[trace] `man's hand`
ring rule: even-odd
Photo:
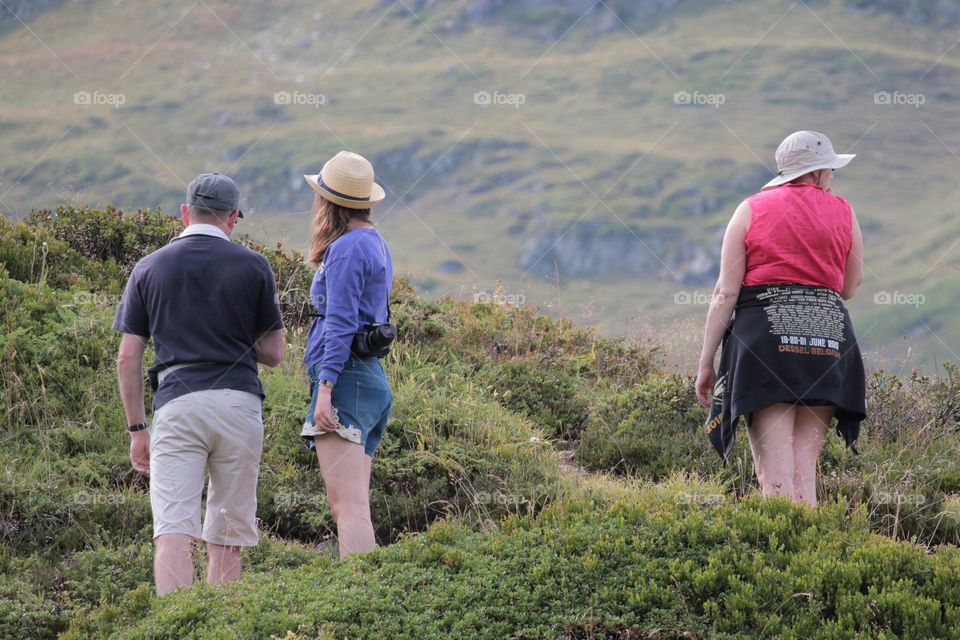
[[[318,390],[317,402],[313,418],[315,428],[325,433],[337,431],[338,426],[338,420],[333,416],[332,395],[332,389],[325,385],[319,385]]]
[[[150,438],[148,430],[143,430],[130,433],[131,440],[130,449],[130,456],[133,468],[137,471],[145,475],[150,475]]]

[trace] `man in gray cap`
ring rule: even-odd
[[[209,560],[207,580],[215,584],[239,578],[242,547],[257,544],[256,487],[263,440],[261,405],[264,394],[258,375],[258,363],[276,367],[284,358],[284,337],[273,272],[265,256],[230,241],[230,234],[241,216],[239,188],[229,177],[215,173],[204,173],[191,182],[180,211],[186,229],[173,242],[141,259],[132,271],[113,326],[123,334],[118,357],[119,385],[131,439],[130,452],[133,468],[151,477],[150,490],[154,524],[156,587],[160,595],[192,583],[194,572],[191,543],[201,537],[207,544]],[[152,426],[147,427],[144,403],[143,358],[149,338],[153,339],[156,359],[149,372],[154,394]],[[205,474],[210,474],[203,529],[200,514]]]

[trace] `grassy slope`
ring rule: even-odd
[[[841,505],[826,506],[814,511],[778,500],[696,506],[691,496],[715,495],[720,488],[694,478],[677,477],[666,483],[628,488],[597,479],[586,482],[581,495],[554,505],[534,519],[509,519],[494,533],[478,534],[451,522],[436,525],[425,534],[341,564],[321,559],[298,568],[258,574],[222,589],[202,588],[157,601],[144,588],[130,593],[117,605],[105,606],[88,618],[76,618],[64,638],[219,638],[223,637],[348,638],[747,638],[770,637],[795,639],[956,637],[960,630],[959,556],[955,547],[932,554],[867,533],[862,512],[851,517]]]
[[[257,497],[264,543],[248,554],[248,579],[229,590],[200,589],[160,602],[150,596],[150,518],[147,485],[129,466],[114,373],[117,336],[108,328],[124,278],[136,258],[178,232],[176,220],[160,214],[62,209],[57,216],[15,226],[0,217],[0,284],[7,302],[0,310],[0,392],[0,638],[53,638],[74,619],[72,637],[255,637],[296,629],[305,634],[408,636],[414,626],[428,632],[558,637],[675,628],[715,638],[723,632],[812,637],[811,628],[859,630],[868,638],[882,630],[903,637],[937,637],[956,627],[955,553],[926,551],[960,542],[960,449],[957,445],[960,372],[943,381],[872,377],[859,458],[831,434],[826,442],[817,489],[825,508],[815,512],[739,498],[756,491],[744,436],[739,439],[731,464],[722,469],[700,429],[706,413],[693,399],[690,380],[660,371],[649,347],[600,338],[593,332],[536,315],[530,309],[426,300],[399,279],[394,312],[403,337],[387,364],[397,402],[372,477],[372,511],[378,539],[391,547],[354,563],[333,565],[325,558],[333,528],[315,461],[296,438],[307,401],[301,363],[305,329],[288,313],[291,347],[284,365],[265,372],[265,446]],[[302,301],[311,275],[296,256],[268,251],[286,302]],[[619,477],[561,473],[570,455],[586,469]],[[427,537],[415,535],[444,519]]]
[[[598,38],[591,27],[573,28],[557,46],[492,26],[446,28],[466,3],[422,11],[423,25],[400,5],[284,2],[250,9],[227,3],[157,2],[148,6],[89,0],[73,2],[38,18],[31,27],[76,74],[78,80],[24,29],[0,39],[1,86],[8,87],[0,116],[6,148],[2,166],[4,210],[19,211],[57,201],[171,206],[181,198],[182,182],[205,167],[230,168],[241,177],[252,207],[266,215],[249,223],[260,236],[303,246],[309,195],[296,176],[342,145],[397,160],[378,167],[394,197],[405,193],[410,209],[394,200],[381,211],[382,225],[395,244],[401,268],[428,292],[464,295],[493,288],[499,279],[538,304],[556,300],[558,289],[546,279],[526,277],[516,263],[531,234],[567,229],[611,186],[603,202],[583,217],[654,245],[658,228],[675,227],[695,243],[712,246],[737,199],[750,191],[727,193],[707,215],[689,217],[657,195],[637,194],[659,181],[667,194],[697,184],[712,190],[710,160],[733,159],[742,174],[762,177],[777,141],[793,128],[828,130],[842,151],[855,145],[862,158],[837,178],[837,191],[852,198],[867,231],[868,271],[861,298],[851,306],[866,343],[899,358],[905,343],[920,351],[917,361],[956,359],[947,347],[960,339],[953,315],[958,258],[952,219],[956,159],[945,147],[960,149],[960,134],[950,125],[960,63],[948,55],[923,80],[919,79],[951,44],[949,34],[884,17],[852,16],[837,2],[815,4],[816,15],[799,4],[783,20],[782,2],[735,3],[673,13],[640,39],[622,28]],[[592,308],[573,317],[615,333],[647,331],[645,319],[699,321],[704,309],[672,305],[673,292],[695,288],[655,276],[611,276],[564,281],[558,292],[566,309]],[[929,303],[920,310],[877,308],[871,301],[878,290],[923,292]],[[922,91],[928,100],[921,110],[873,105],[874,91]],[[671,96],[678,90],[725,93],[722,109],[676,107]],[[478,108],[471,99],[477,90],[524,93],[524,107]],[[124,93],[122,108],[75,106],[71,95],[78,90]],[[273,105],[273,91],[323,92],[328,102],[322,107]],[[436,267],[446,260],[462,261],[464,269],[447,274]],[[692,358],[689,338],[678,343],[678,362]],[[648,153],[616,187],[612,184],[642,153]],[[652,50],[677,76],[651,57]]]

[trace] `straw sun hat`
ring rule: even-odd
[[[383,188],[374,181],[374,171],[370,162],[360,155],[347,151],[340,151],[324,165],[320,173],[315,175],[304,175],[305,179],[314,191],[320,194],[324,199],[347,208],[360,209],[370,208],[383,200],[385,196]]]
[[[778,175],[762,188],[767,189],[784,184],[808,173],[820,169],[836,169],[846,166],[854,158],[856,154],[836,154],[829,138],[823,134],[811,131],[798,131],[785,138],[776,151]]]

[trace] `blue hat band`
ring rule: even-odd
[[[357,197],[342,193],[331,188],[323,181],[322,176],[318,176],[317,179],[319,186],[333,195],[346,199],[359,202],[365,202],[370,200],[370,196],[364,197]]]

